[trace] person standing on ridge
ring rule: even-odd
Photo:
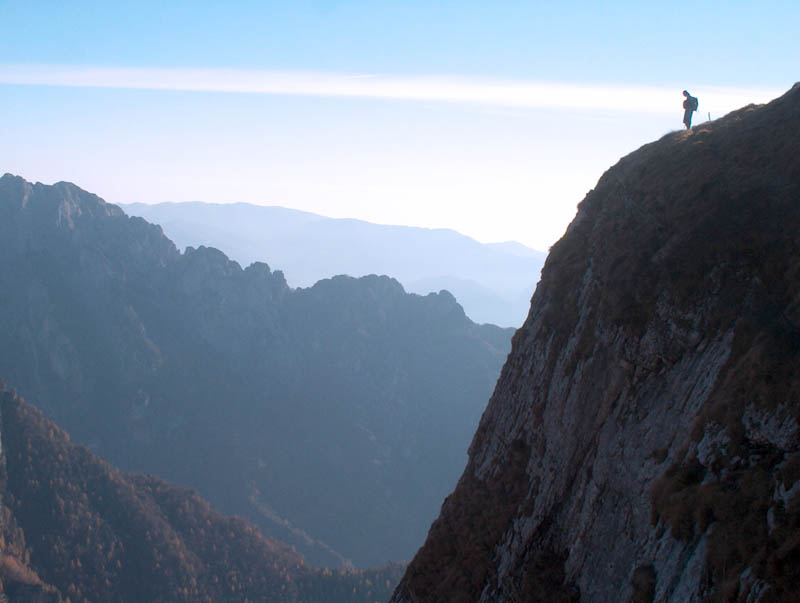
[[[687,130],[691,128],[692,113],[698,109],[698,99],[690,95],[690,93],[685,89],[682,94],[686,97],[683,103],[684,113],[683,122],[685,125]]]

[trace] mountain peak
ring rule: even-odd
[[[451,295],[407,295],[398,281],[385,276],[335,277],[308,289],[289,289],[283,276],[262,262],[243,268],[217,249],[202,246],[180,253],[158,227],[120,213],[102,211],[103,202],[71,186],[32,185],[26,208],[20,208],[24,190],[0,188],[0,254],[7,266],[0,273],[0,338],[7,342],[0,351],[0,373],[91,449],[124,468],[152,472],[197,488],[224,512],[241,514],[258,523],[267,534],[293,543],[312,563],[363,567],[411,557],[444,495],[463,466],[465,450],[510,345],[511,330],[471,323]],[[63,205],[71,209],[72,227],[56,220]],[[421,450],[430,458],[420,465]]]
[[[549,255],[526,322],[514,337],[512,350],[470,448],[469,464],[395,593],[393,601],[639,600],[783,600],[796,592],[797,529],[800,517],[796,467],[800,461],[800,248],[797,237],[800,225],[800,87],[767,105],[746,107],[719,120],[666,136],[626,156],[606,172],[580,205],[577,217]]]

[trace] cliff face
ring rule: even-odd
[[[307,289],[289,289],[282,274],[259,262],[243,269],[218,250],[202,247],[179,253],[158,227],[127,216],[118,208],[69,183],[47,186],[7,175],[0,182],[0,375],[79,441],[123,469],[149,472],[196,489],[220,510],[255,520],[267,534],[294,543],[312,564],[369,566],[410,558],[465,464],[465,452],[510,346],[511,331],[472,323],[450,294],[410,295],[390,277],[332,278]]]
[[[800,550],[800,276],[800,84],[767,106],[750,106],[687,132],[673,133],[630,154],[608,171],[582,202],[576,218],[548,258],[526,322],[513,339],[511,353],[471,445],[469,464],[396,592],[393,601],[478,601],[579,600],[591,601],[782,600],[797,592]]]

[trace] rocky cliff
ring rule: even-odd
[[[471,446],[469,464],[395,593],[392,601],[722,601],[797,600],[800,575],[800,209],[800,84],[767,106],[750,106],[686,132],[671,133],[629,155],[607,171],[579,206],[579,213],[548,258],[526,322],[513,339],[512,350]]]
[[[305,289],[289,289],[281,273],[260,262],[243,268],[216,249],[202,247],[179,253],[158,227],[125,215],[120,209],[68,182],[49,186],[6,175],[0,179],[0,375],[81,443],[122,469],[148,472],[196,489],[221,511],[255,520],[267,534],[293,543],[313,564],[370,566],[411,557],[464,466],[468,444],[509,349],[512,331],[471,322],[449,292],[411,296],[389,276],[335,277]]]

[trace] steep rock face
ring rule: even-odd
[[[512,350],[471,446],[469,464],[394,595],[393,601],[466,601],[583,600],[587,601],[790,600],[796,593],[800,553],[800,319],[800,89],[799,84],[781,98],[763,107],[750,106],[687,132],[674,133],[627,156],[605,174],[581,204],[576,218],[549,256],[526,323],[513,338]]]
[[[194,492],[173,486],[153,476],[123,473],[72,441],[67,434],[12,392],[4,391],[0,384],[0,433],[3,437],[0,458],[0,591],[12,601],[61,601],[63,597],[75,601],[309,601],[369,602],[387,597],[400,569],[396,565],[369,571],[321,570],[307,566],[300,556],[286,546],[264,538],[255,527],[238,518],[226,518],[217,513]]]
[[[150,472],[196,489],[220,510],[255,520],[268,535],[289,541],[316,565],[377,565],[410,558],[464,466],[466,449],[510,346],[511,330],[472,323],[450,294],[410,295],[390,277],[332,278],[307,289],[289,289],[282,274],[259,262],[243,269],[218,250],[202,247],[179,253],[158,227],[123,214],[119,209],[69,183],[47,186],[6,175],[0,184],[0,374],[80,442],[124,469]]]

